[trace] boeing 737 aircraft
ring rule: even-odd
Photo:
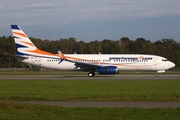
[[[90,77],[94,77],[95,75],[95,71],[96,71],[100,74],[117,74],[122,70],[146,70],[150,71],[151,70],[156,71],[158,77],[158,73],[166,72],[164,71],[175,66],[176,65],[172,62],[168,61],[166,58],[154,55],[134,54],[64,54],[59,50],[58,49],[58,54],[55,54],[38,49],[31,41],[18,25],[11,25],[12,31],[16,46],[17,50],[17,55],[15,55],[18,61],[29,64],[30,65],[42,67],[51,69],[64,70],[74,70],[89,71],[88,76]]]

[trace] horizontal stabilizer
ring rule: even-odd
[[[23,55],[13,54],[8,53],[4,53],[4,55],[12,57],[15,57],[24,59],[28,59],[28,57]]]

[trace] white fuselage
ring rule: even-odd
[[[84,62],[92,64],[95,64],[101,67],[106,66],[116,66],[118,70],[149,70],[160,71],[164,70],[169,69],[175,66],[175,64],[167,60],[166,58],[154,55],[133,54],[78,54],[64,54],[65,57],[70,60],[76,62]],[[23,62],[28,64],[46,68],[61,70],[76,70],[77,68],[73,62],[65,61],[60,62],[60,58],[58,54],[55,54],[58,56],[47,57],[43,57],[39,56],[39,57],[31,55],[32,56],[26,56],[29,58],[27,59],[16,58],[19,60],[17,61]]]

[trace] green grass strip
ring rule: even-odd
[[[0,101],[19,101],[40,100],[44,101],[48,100],[53,101],[180,101],[180,80],[112,80],[114,81],[106,80],[0,80]]]
[[[180,117],[180,108],[153,108],[149,109],[141,108],[102,108],[88,107],[82,108],[84,107],[78,108],[68,108],[55,106],[39,105],[18,104],[4,103],[0,103],[0,119],[7,120],[15,120],[13,119],[22,120],[72,120],[178,120]]]

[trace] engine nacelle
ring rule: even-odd
[[[116,74],[120,72],[118,71],[116,66],[107,66],[105,67],[99,67],[98,69],[98,73],[101,74]]]

